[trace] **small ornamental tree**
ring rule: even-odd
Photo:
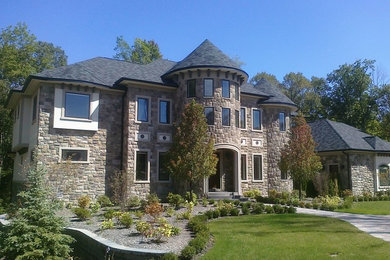
[[[167,169],[170,175],[172,175],[174,179],[184,181],[189,185],[191,201],[194,184],[216,173],[216,167],[218,160],[214,152],[214,140],[207,135],[207,125],[203,106],[192,101],[192,102],[186,105],[181,117],[181,121],[177,128],[173,140],[173,144],[168,154],[168,158]]]
[[[322,166],[319,156],[314,151],[316,144],[312,138],[310,126],[306,122],[302,115],[300,115],[294,119],[294,126],[291,132],[291,137],[287,145],[281,150],[281,159],[279,165],[280,170],[283,172],[287,172],[298,185],[299,189],[299,198],[302,199],[302,185],[313,178],[314,174],[321,170]]]
[[[72,250],[69,245],[74,241],[72,237],[61,233],[65,224],[63,220],[55,215],[56,203],[49,199],[49,192],[45,186],[43,177],[45,173],[44,169],[40,165],[35,169],[30,169],[28,175],[28,186],[26,190],[19,193],[18,196],[21,200],[21,206],[17,211],[15,217],[11,219],[11,223],[0,231],[0,259],[11,259],[68,259]]]

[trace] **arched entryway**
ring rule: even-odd
[[[234,192],[238,194],[241,194],[240,184],[238,176],[239,176],[240,162],[240,152],[238,148],[234,146],[226,144],[219,144],[215,145],[216,150],[215,153],[218,157],[218,161],[216,169],[216,174],[209,177],[205,182],[205,190],[209,192]]]

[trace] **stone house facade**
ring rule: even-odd
[[[372,193],[390,189],[390,143],[379,138],[365,133],[351,126],[341,123],[324,119],[309,123],[312,130],[313,138],[318,145],[316,149],[320,156],[323,164],[323,169],[322,173],[327,173],[331,179],[337,180],[340,190],[350,189],[354,195],[360,195],[364,192]]]
[[[80,195],[88,194],[92,197],[109,193],[111,177],[121,170],[128,178],[128,193],[143,197],[152,192],[162,196],[173,190],[172,180],[162,166],[165,154],[170,148],[174,134],[174,124],[179,121],[185,105],[192,100],[204,106],[210,135],[215,139],[215,152],[219,159],[216,173],[201,185],[201,193],[208,196],[211,192],[222,191],[240,195],[248,189],[259,189],[267,196],[269,189],[292,190],[292,181],[280,172],[278,166],[281,148],[287,143],[290,124],[290,114],[296,110],[295,104],[270,83],[263,79],[255,85],[247,83],[248,75],[232,60],[209,41],[207,39],[183,60],[176,62],[161,59],[145,65],[99,57],[29,76],[24,86],[11,90],[8,106],[14,110],[13,150],[15,154],[14,181],[15,189],[26,180],[24,170],[34,158],[48,169],[48,180],[56,187],[57,197],[73,202]]]

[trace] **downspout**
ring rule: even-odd
[[[349,153],[347,153],[344,151],[342,151],[343,154],[347,156],[347,174],[348,172],[347,176],[348,175],[349,188],[352,192],[352,182],[351,175],[350,162],[350,158]]]

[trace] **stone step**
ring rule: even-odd
[[[239,199],[240,197],[237,192],[209,192],[208,194],[208,198],[211,199]]]

